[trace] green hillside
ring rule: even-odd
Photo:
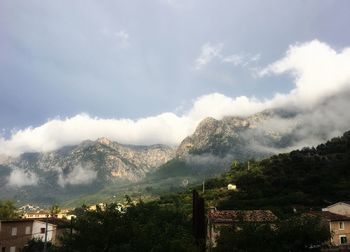
[[[320,207],[338,201],[350,199],[350,132],[346,132],[342,137],[335,138],[314,148],[305,148],[285,154],[276,155],[258,162],[253,161],[241,163],[233,162],[230,171],[217,178],[208,181],[207,186],[209,190],[206,194],[212,194],[220,188],[225,186],[229,183],[237,184],[239,191],[227,193],[223,199],[218,203],[219,207],[228,209],[237,208],[242,208],[297,207]],[[215,198],[214,194],[211,198]]]

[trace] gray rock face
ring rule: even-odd
[[[51,204],[59,202],[65,202],[73,199],[77,199],[84,195],[88,195],[93,194],[113,184],[127,184],[142,179],[148,173],[155,170],[161,165],[174,157],[175,153],[175,148],[162,145],[140,146],[123,145],[109,140],[105,138],[101,138],[96,141],[85,141],[78,145],[74,146],[67,146],[52,152],[40,153],[25,153],[16,158],[3,158],[0,167],[0,198],[9,198],[23,203],[34,202],[41,204]]]
[[[163,145],[139,146],[123,145],[105,138],[101,138],[96,141],[85,141],[76,146],[67,146],[55,151],[44,153],[26,153],[17,158],[9,160],[6,165],[21,168],[19,169],[30,170],[43,175],[46,173],[56,173],[63,178],[66,178],[69,183],[69,176],[80,175],[73,171],[78,167],[83,173],[85,170],[97,173],[97,179],[101,181],[112,181],[117,178],[119,178],[133,181],[141,179],[147,173],[155,169],[169,160],[174,157],[175,151],[173,148]]]
[[[247,117],[224,117],[221,121],[210,117],[203,120],[192,135],[185,138],[181,143],[176,152],[177,156],[182,157],[191,154],[199,155],[206,154],[212,154],[218,156],[232,155],[241,159],[266,155],[265,151],[257,151],[255,147],[261,144],[266,145],[276,145],[281,139],[281,135],[264,127],[264,123],[274,116],[274,112],[270,111],[266,111]]]

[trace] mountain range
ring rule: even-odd
[[[124,145],[102,137],[94,141],[88,140],[73,146],[66,146],[54,151],[42,153],[24,153],[18,157],[0,157],[0,198],[12,198],[23,201],[47,203],[67,200],[96,192],[111,185],[120,184],[127,184],[131,185],[151,177],[154,181],[176,176],[186,177],[203,175],[210,176],[224,171],[233,160],[260,159],[293,147],[299,136],[297,120],[288,131],[283,131],[270,126],[278,120],[293,120],[297,114],[286,110],[267,110],[248,117],[229,116],[219,120],[209,117],[200,122],[193,134],[187,137],[176,147],[168,146],[159,144],[147,146]],[[45,192],[44,196],[41,192]]]

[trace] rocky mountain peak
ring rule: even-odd
[[[44,187],[48,186],[54,190],[59,189],[63,186],[90,186],[103,185],[108,182],[114,182],[122,180],[136,181],[142,179],[148,173],[154,170],[174,157],[175,152],[174,148],[162,145],[141,146],[125,145],[114,142],[104,137],[94,141],[86,140],[77,145],[71,146],[66,146],[51,152],[24,153],[18,157],[10,160],[3,164],[6,169],[6,174],[2,177],[5,178],[9,176],[14,166],[17,169],[35,174],[39,179],[39,184]],[[0,174],[0,191],[6,187],[6,181],[1,181],[1,172]]]
[[[270,141],[271,134],[262,130],[262,126],[265,121],[272,117],[273,112],[269,111],[265,111],[247,117],[227,116],[220,120],[217,120],[211,117],[206,118],[202,120],[192,135],[185,138],[181,143],[176,152],[177,156],[185,156],[189,154],[199,154],[208,153],[216,155],[225,155],[234,152],[242,156],[241,154],[247,152],[246,148],[255,138],[259,134],[259,138],[263,139],[263,141]]]
[[[100,137],[102,138],[98,138],[97,141],[99,143],[103,145],[105,145],[110,146],[112,143],[112,141],[105,137]]]

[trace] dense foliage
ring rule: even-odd
[[[11,219],[13,219],[19,216],[17,214],[16,212],[16,208],[13,202],[11,201],[1,201],[0,199],[0,220]]]
[[[229,199],[221,203],[221,208],[245,208],[268,207],[279,207],[290,206],[297,207],[301,206],[314,207],[320,207],[338,201],[350,199],[350,132],[347,132],[341,137],[333,139],[325,144],[322,144],[315,148],[307,148],[290,152],[291,153],[277,155],[259,162],[241,163],[234,163],[230,171],[221,178],[221,183],[231,182],[237,184],[239,191],[231,194]]]
[[[289,252],[316,251],[321,251],[321,245],[327,242],[331,236],[328,226],[323,223],[319,218],[305,215],[303,216],[293,217],[289,219],[275,222],[276,223],[263,223],[241,222],[233,226],[222,229],[221,234],[218,240],[218,244],[214,251],[221,252],[221,251],[254,252],[268,252],[272,251]]]
[[[171,207],[161,206],[157,202],[147,203],[140,202],[136,205],[131,204],[124,212],[119,210],[116,204],[109,204],[104,210],[99,208],[95,211],[84,210],[73,222],[72,227],[75,232],[66,234],[63,238],[61,251],[68,251],[75,252],[80,251],[85,252],[104,251],[108,252],[117,251],[196,251],[191,234],[191,222],[188,216],[178,209]]]
[[[34,238],[30,240],[27,245],[23,250],[23,252],[43,252],[44,250],[44,241],[40,240],[42,239],[36,239]],[[51,243],[52,242],[47,242],[46,249],[48,252],[52,252],[57,251],[57,248],[54,247]]]

